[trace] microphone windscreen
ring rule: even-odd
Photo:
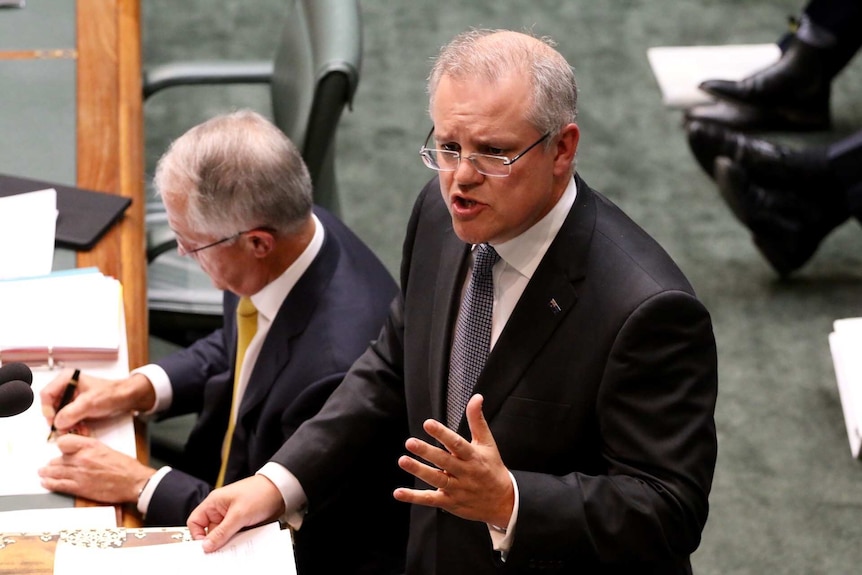
[[[12,381],[22,381],[32,385],[32,371],[25,363],[14,362],[16,363],[8,363],[0,366],[0,384]]]
[[[27,410],[33,403],[34,399],[34,395],[29,383],[19,380],[9,381],[0,386],[0,417],[7,417],[17,415]]]

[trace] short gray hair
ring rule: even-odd
[[[429,75],[427,89],[432,107],[436,90],[442,77],[463,78],[474,76],[483,77],[493,83],[513,71],[520,71],[532,81],[532,101],[526,103],[525,118],[541,133],[550,132],[549,142],[565,126],[577,120],[577,88],[573,69],[555,48],[552,39],[506,30],[472,29],[457,36],[442,48]]]
[[[242,110],[212,118],[190,129],[173,143],[158,162],[154,180],[157,195],[184,194],[187,198],[187,216],[189,224],[198,231],[221,235],[262,227],[289,234],[296,232],[310,215],[312,206],[312,185],[309,173],[298,149],[276,126],[258,113],[248,110]]]

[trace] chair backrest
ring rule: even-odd
[[[273,116],[275,122],[301,150],[315,186],[315,202],[335,212],[339,210],[334,168],[335,133],[344,107],[350,106],[359,81],[362,49],[362,32],[358,0],[291,0],[291,9],[276,53],[271,83]]]

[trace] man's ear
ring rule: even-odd
[[[563,128],[557,137],[555,163],[554,164],[554,173],[558,176],[568,176],[571,172],[571,168],[576,154],[580,136],[579,127],[574,123],[570,123]]]
[[[275,243],[275,237],[271,231],[263,229],[256,229],[246,233],[246,238],[251,246],[256,257],[261,258],[266,256],[274,249]]]

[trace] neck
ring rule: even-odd
[[[279,276],[298,259],[308,246],[313,238],[316,229],[314,220],[310,215],[297,232],[289,234],[278,234],[272,251],[268,254],[266,264],[267,272],[266,285]]]

